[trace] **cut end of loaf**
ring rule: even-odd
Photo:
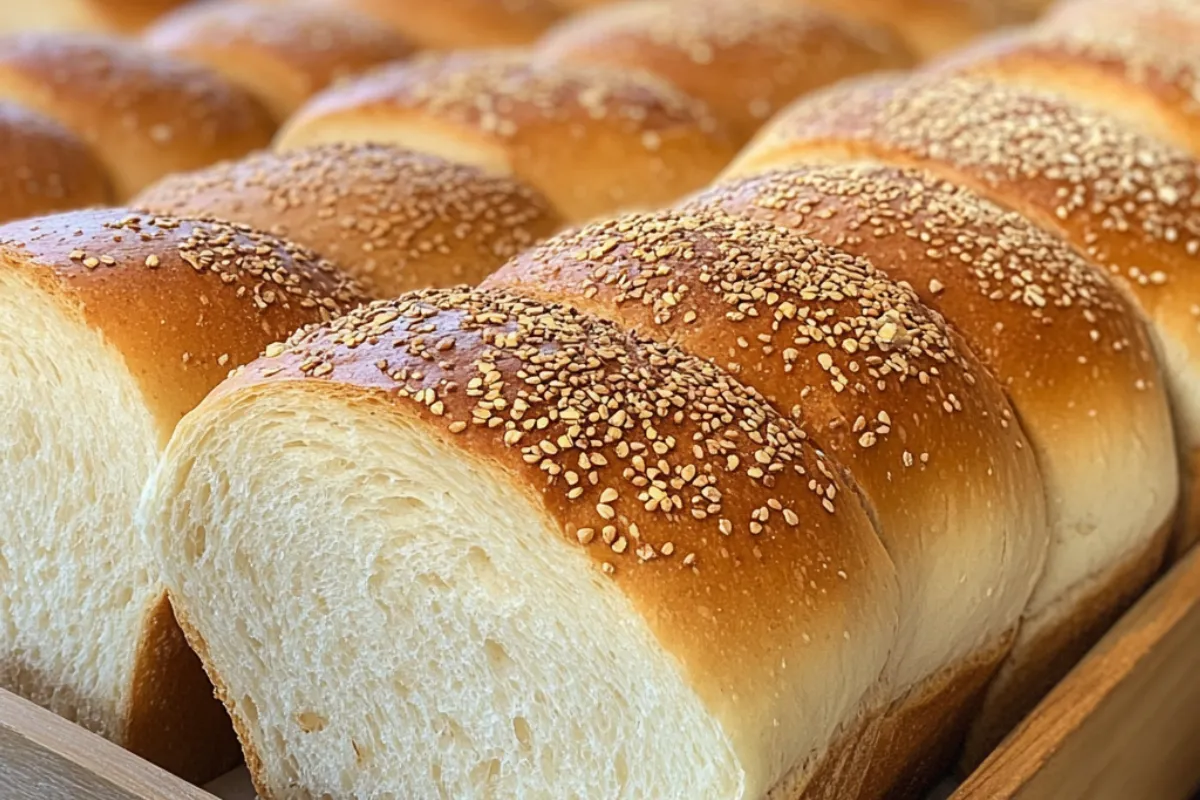
[[[245,744],[264,767],[256,777],[260,790],[273,797],[659,797],[741,797],[742,773],[726,737],[614,584],[556,532],[554,520],[510,484],[499,464],[467,457],[418,423],[384,418],[377,403],[292,388],[225,398],[202,425],[189,425],[155,488],[153,527],[167,560],[171,588],[196,630],[219,632],[205,637],[209,667],[218,673]]]
[[[69,302],[25,278],[0,268],[0,421],[0,472],[5,511],[0,526],[0,685],[119,743],[124,736],[137,649],[144,621],[162,590],[138,541],[132,513],[158,455],[158,432],[135,381],[112,346],[86,324]]]

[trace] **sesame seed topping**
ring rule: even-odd
[[[359,308],[325,325],[297,332],[282,351],[253,365],[251,370],[275,369],[280,379],[371,381],[420,413],[431,414],[431,402],[440,402],[450,432],[494,443],[497,454],[536,474],[563,517],[564,534],[573,542],[590,547],[602,542],[608,557],[632,557],[636,563],[659,563],[677,553],[685,535],[689,554],[715,548],[723,536],[756,535],[762,558],[769,558],[771,541],[803,531],[818,502],[832,514],[839,489],[821,455],[806,445],[803,430],[771,409],[765,399],[708,362],[667,345],[644,340],[613,325],[562,308],[499,292],[445,290],[421,292]],[[537,431],[538,443],[509,447],[508,433]],[[455,340],[455,348],[441,353],[434,345],[448,336]],[[725,535],[705,540],[706,529]],[[729,456],[747,454],[731,467]],[[588,479],[576,471],[586,464]]]

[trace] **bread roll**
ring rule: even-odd
[[[730,172],[747,173],[807,161],[874,161],[921,167],[950,182],[969,187],[1065,239],[1091,261],[1106,268],[1151,324],[1170,392],[1177,438],[1185,464],[1178,549],[1195,541],[1200,525],[1200,363],[1193,354],[1200,352],[1199,304],[1200,271],[1195,268],[1200,250],[1200,167],[1181,152],[1138,134],[1106,115],[1094,114],[1054,96],[981,80],[933,75],[918,79],[873,79],[831,91],[786,110],[743,155]],[[1034,698],[1012,699],[1023,687],[1001,679],[976,732],[972,753],[981,757]],[[1084,652],[1086,642],[1069,636],[1061,653],[1028,649],[1016,652],[1010,674],[1044,665],[1048,672],[1033,685],[1044,686],[1060,677],[1066,664]],[[1132,589],[1126,597],[1113,598],[1114,609],[1134,594]]]
[[[818,9],[800,6],[745,3],[739,0],[631,0],[572,17],[550,31],[537,45],[540,55],[559,62],[644,70],[658,75],[705,102],[727,123],[739,142],[745,143],[775,111],[795,98],[854,74],[910,66],[912,58],[905,47],[885,29],[849,23],[844,17]]]
[[[73,208],[102,205],[110,201],[111,191],[102,167],[78,138],[51,120],[11,103],[0,101],[0,222]]]
[[[0,98],[22,104],[54,119],[81,137],[108,169],[119,201],[166,173],[200,167],[269,144],[273,127],[268,115],[253,98],[208,71],[188,65],[120,39],[81,34],[26,34],[0,38]]]
[[[1018,647],[1041,638],[1098,638],[1160,563],[1178,492],[1177,461],[1166,391],[1146,327],[1135,309],[1104,276],[1053,235],[1037,229],[1021,217],[922,171],[870,165],[801,168],[718,185],[695,200],[689,207],[718,209],[778,224],[864,257],[911,286],[923,302],[945,316],[1003,385],[1037,456],[1047,491],[1051,543],[1045,570],[1026,610]],[[910,744],[904,760],[875,759],[869,796],[911,796],[944,774],[964,731],[951,725],[932,730],[919,724],[900,724],[894,740]],[[1078,647],[1051,646],[1051,652],[1078,652]]]
[[[360,296],[328,264],[291,245],[226,224],[149,218],[121,208],[46,217],[0,227],[0,481],[5,488],[5,512],[0,523],[0,684],[192,781],[211,779],[232,767],[240,756],[227,718],[177,627],[149,551],[139,538],[134,515],[143,488],[177,422],[235,366],[249,360],[271,340],[349,307]]]
[[[0,32],[44,30],[105,31],[129,33],[135,32],[151,22],[159,15],[184,4],[188,0],[5,0],[0,6]]]
[[[890,27],[897,31],[919,55],[927,57],[959,47],[989,30],[1031,21],[1052,0],[760,0],[795,6],[818,6],[853,19]]]
[[[443,50],[530,44],[561,17],[561,9],[550,0],[403,0],[330,0],[340,7],[354,9],[368,14],[392,27],[423,47]]]
[[[1200,5],[1190,0],[1139,0],[1135,4],[1124,0],[1060,0],[1051,6],[1039,25],[1065,31],[1078,26],[1120,36],[1133,33],[1157,38],[1167,47],[1174,45],[1194,46],[1200,19]]]
[[[838,465],[806,443],[804,432],[716,366],[564,308],[504,294],[441,289],[372,305],[295,338],[226,383],[179,427],[146,502],[148,528],[185,628],[219,685],[239,730],[262,796],[440,796],[697,798],[802,797],[806,779],[835,746],[882,669],[895,638],[895,570]],[[223,485],[262,489],[212,493]]]
[[[664,82],[643,73],[582,66],[549,64],[521,54],[490,52],[430,58],[381,70],[356,82],[316,96],[281,132],[276,146],[284,150],[336,141],[390,142],[484,169],[493,174],[511,174],[542,191],[569,221],[588,220],[617,208],[659,206],[702,187],[736,155],[736,146],[707,107]]]
[[[1196,100],[1200,60],[1194,44],[1182,47],[1165,46],[1159,36],[1148,36],[1133,29],[1126,31],[1108,30],[1104,24],[1093,26],[1074,24],[1067,28],[1031,29],[993,38],[952,56],[937,66],[939,72],[987,78],[1030,88],[1055,92],[1073,101],[1111,115],[1146,134],[1163,139],[1200,157],[1200,105]],[[1200,24],[1193,31],[1200,37]],[[1200,4],[1196,16],[1200,23]]]
[[[310,2],[291,5],[266,5],[250,0],[219,0],[185,8],[165,17],[147,31],[144,39],[150,48],[179,56],[213,69],[256,96],[280,123],[284,121],[314,93],[332,84],[385,62],[407,58],[415,51],[412,45],[403,37],[366,16]]]
[[[882,694],[891,704],[876,760],[888,760],[896,747],[908,756],[909,738],[953,723],[980,696],[1007,651],[1042,567],[1048,543],[1042,480],[1031,451],[999,386],[960,341],[910,290],[890,281],[867,262],[772,225],[704,210],[629,216],[561,235],[513,260],[485,282],[549,301],[562,300],[649,336],[678,342],[684,349],[728,369],[806,425],[816,446],[845,463],[862,493],[898,573],[900,630]]]
[[[559,229],[563,223],[540,193],[511,178],[490,176],[475,168],[456,164],[387,145],[361,144],[330,144],[278,154],[265,153],[192,173],[167,177],[138,196],[133,204],[158,213],[209,216],[245,223],[314,249],[369,286],[375,296],[393,297],[412,289],[477,283],[509,258]]]

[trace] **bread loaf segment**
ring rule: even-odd
[[[239,723],[264,796],[282,796],[290,786],[356,797],[395,790],[409,796],[494,792],[510,796],[759,797],[787,777],[798,795],[880,674],[894,638],[895,573],[840,466],[808,445],[803,431],[715,366],[564,308],[500,293],[439,291],[371,306],[294,338],[282,353],[258,361],[227,383],[181,426],[147,501],[150,529],[172,589]],[[228,480],[272,491],[210,495],[205,487]],[[311,588],[300,595],[286,589],[295,580]],[[239,610],[271,597],[253,616]]]
[[[1025,614],[1016,652],[1075,653],[1105,630],[1137,593],[1160,561],[1178,496],[1177,460],[1165,386],[1148,332],[1137,311],[1106,277],[1057,238],[1034,227],[1022,217],[923,171],[872,165],[847,165],[782,170],[717,186],[695,199],[694,207],[717,208],[786,227],[864,257],[911,286],[925,304],[943,314],[1002,383],[1036,452],[1047,490],[1051,543],[1045,570]],[[1012,701],[1012,722],[1043,689],[1047,665],[1041,662],[1008,683],[1026,696]],[[922,775],[914,766],[877,760],[873,765],[880,776],[918,789]],[[937,744],[908,735],[923,765],[938,771]]]
[[[209,72],[146,50],[133,43],[94,34],[20,34],[0,39],[0,96],[53,118],[83,139],[108,169],[118,200],[123,200],[165,173],[196,168],[268,145],[274,128],[269,117],[253,98]]]
[[[563,224],[547,199],[519,181],[390,146],[358,143],[324,145],[282,153],[263,153],[191,173],[168,177],[141,193],[132,203],[159,213],[189,216],[209,215],[246,224],[313,248],[371,287],[375,296],[392,297],[413,289],[477,283],[507,259],[558,230]]]
[[[110,200],[111,189],[103,169],[80,139],[50,119],[10,103],[0,101],[0,222],[76,207],[102,205]]]
[[[232,369],[282,333],[348,308],[360,296],[326,264],[284,244],[224,224],[148,218],[121,208],[48,217],[0,228],[0,284],[4,307],[0,329],[0,476],[9,493],[0,532],[0,556],[6,589],[0,605],[0,684],[192,780],[204,781],[229,770],[238,757],[227,719],[175,625],[150,554],[138,538],[134,512],[145,484],[177,420]]]
[[[908,67],[913,61],[909,51],[887,29],[852,23],[839,15],[800,5],[737,2],[729,0],[638,0],[616,4],[570,18],[546,34],[538,43],[538,54],[558,62],[606,66],[619,69],[640,69],[661,76],[708,105],[726,122],[739,142],[744,143],[780,108],[797,97],[855,74]]]
[[[1200,116],[1196,98],[1200,59],[1193,46],[1164,46],[1160,36],[1137,30],[1137,25],[1116,31],[1103,21],[1103,12],[1097,12],[1091,24],[1051,25],[1019,31],[985,41],[957,53],[934,67],[940,73],[976,76],[1044,91],[1051,91],[1117,119],[1147,135],[1156,137],[1200,156],[1200,136],[1195,132]]]
[[[924,725],[953,736],[954,720],[978,698],[1006,651],[1041,568],[1046,548],[1044,489],[1030,450],[998,385],[934,313],[929,312],[909,289],[894,283],[865,261],[768,224],[704,209],[627,217],[558,236],[512,261],[483,285],[508,287],[542,299],[560,298],[646,335],[668,340],[731,371],[808,426],[815,443],[844,462],[864,494],[897,569],[901,587],[899,638],[884,690],[891,716],[904,715],[905,723],[885,728],[879,761],[905,752]]]
[[[541,190],[570,221],[586,220],[618,208],[658,206],[703,186],[732,159],[737,147],[707,107],[665,82],[643,73],[548,63],[526,55],[508,52],[474,52],[432,57],[381,70],[361,80],[316,96],[282,131],[276,145],[283,150],[322,143],[345,141],[389,142],[486,169],[495,174],[512,174]]]
[[[209,67],[256,96],[281,123],[317,91],[380,64],[409,57],[416,49],[406,38],[351,10],[312,3],[271,5],[251,0],[219,0],[186,7],[159,20],[145,32],[143,39],[149,47]]]
[[[1200,175],[1197,163],[1178,150],[1141,135],[1105,115],[1090,112],[1054,96],[979,79],[932,76],[913,80],[873,79],[822,94],[785,112],[731,167],[730,174],[744,174],[808,160],[872,160],[923,167],[952,182],[969,186],[1062,237],[1090,260],[1106,268],[1151,323],[1170,388],[1178,440],[1187,464],[1180,546],[1193,542],[1197,532],[1195,451],[1200,440],[1200,406],[1195,389],[1200,377],[1193,354],[1200,352],[1200,333],[1193,298],[1200,289],[1200,216],[1196,212]]]

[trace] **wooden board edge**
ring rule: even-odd
[[[1162,578],[963,784],[950,800],[1127,800],[1131,797],[1153,797],[1157,800],[1183,800],[1200,787],[1200,551],[1193,551]]]
[[[8,692],[0,690],[0,788],[0,794],[7,800],[195,800],[217,800],[214,796],[164,771],[116,745]]]

